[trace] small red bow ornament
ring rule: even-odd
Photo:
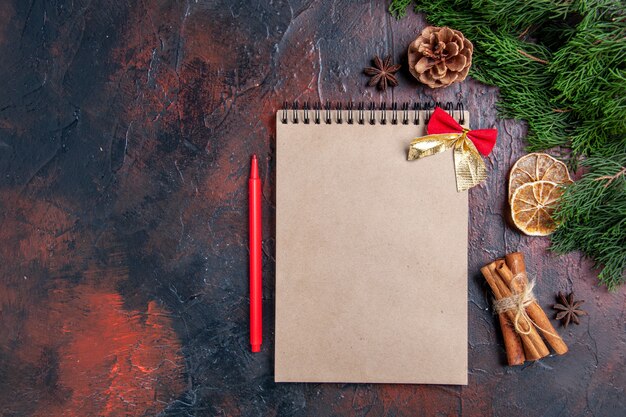
[[[413,160],[432,155],[442,152],[450,148],[454,148],[454,156],[457,190],[464,191],[477,185],[487,178],[486,167],[480,154],[487,156],[492,150],[495,144],[497,136],[497,129],[487,129],[469,130],[464,128],[458,123],[446,112],[440,108],[436,107],[427,125],[427,136],[416,138],[410,144],[408,155],[408,160]]]

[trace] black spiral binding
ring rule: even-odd
[[[356,103],[349,101],[345,106],[348,116],[344,119],[344,107],[343,102],[337,102],[333,107],[328,99],[323,105],[320,101],[313,103],[312,108],[308,101],[304,102],[301,108],[297,100],[290,105],[286,100],[283,104],[283,108],[279,112],[281,123],[326,124],[366,124],[375,125],[376,123],[384,125],[389,124],[418,125],[428,122],[436,106],[443,109],[456,119],[461,124],[465,124],[464,113],[464,106],[462,102],[437,102],[433,101],[417,102],[403,102],[399,107],[397,102],[390,103],[391,116],[389,120],[387,112],[388,108],[387,103],[383,102],[378,106],[373,102],[366,103],[362,101]],[[423,111],[425,120],[419,118]],[[299,115],[299,110],[302,110],[302,119]],[[312,109],[312,118],[309,114]],[[412,111],[413,118],[409,116]]]

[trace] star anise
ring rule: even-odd
[[[382,60],[376,55],[373,60],[374,66],[365,68],[364,71],[365,74],[372,77],[367,84],[370,86],[378,85],[379,90],[385,91],[388,85],[394,87],[398,85],[398,81],[394,74],[401,68],[401,65],[396,64],[392,64],[390,55]]]
[[[572,291],[566,296],[560,291],[557,298],[559,303],[553,305],[553,309],[558,311],[556,319],[561,321],[566,328],[570,322],[573,322],[580,325],[579,316],[586,315],[588,314],[579,308],[582,303],[584,303],[584,300],[574,300],[575,295]]]

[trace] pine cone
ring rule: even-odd
[[[409,69],[415,78],[432,88],[438,88],[447,86],[455,82],[463,81],[466,77],[470,68],[473,48],[472,43],[464,37],[460,31],[444,27],[429,26],[424,29],[420,35],[409,46],[408,55]]]

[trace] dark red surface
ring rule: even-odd
[[[206,416],[210,415],[273,416],[355,415],[360,416],[624,416],[626,330],[624,288],[613,294],[596,285],[595,270],[576,254],[558,257],[547,251],[548,239],[521,236],[506,224],[506,171],[523,152],[524,125],[515,121],[496,121],[497,90],[468,81],[437,92],[419,87],[406,72],[399,74],[401,86],[383,94],[365,87],[367,79],[361,72],[373,55],[391,53],[397,61],[405,61],[405,48],[425,24],[416,14],[397,22],[386,13],[386,2],[242,2],[220,1],[7,0],[0,4],[0,310],[0,413],[4,416]],[[486,162],[491,175],[486,183],[470,191],[469,312],[469,383],[468,387],[391,385],[273,384],[274,114],[284,100],[451,100],[460,98],[472,113],[472,128],[498,127],[499,141]],[[538,279],[537,294],[540,304],[547,308],[558,290],[575,290],[589,314],[580,325],[560,330],[571,352],[518,368],[506,368],[502,342],[478,268],[491,259],[516,249],[526,253],[529,272]],[[265,340],[262,353],[251,355],[248,340],[247,178],[250,154],[259,154],[264,181],[264,318]]]

